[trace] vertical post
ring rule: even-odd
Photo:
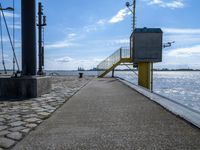
[[[46,16],[43,15],[43,6],[41,2],[39,2],[38,5],[38,25],[37,23],[38,29],[38,47],[39,53],[38,51],[39,60],[38,75],[44,75],[44,26],[46,26]]]
[[[39,53],[38,51],[39,59],[39,67],[38,74],[41,75],[43,74],[42,61],[42,14],[43,16],[42,9],[42,3],[38,3],[38,47]]]
[[[136,0],[133,0],[133,33],[136,27]]]
[[[42,46],[42,58],[41,56],[42,62],[42,71],[44,68],[44,46]]]
[[[122,58],[122,48],[120,48],[120,61]]]
[[[151,63],[147,62],[142,62],[138,63],[138,84],[143,87],[149,89],[151,89]]]
[[[112,73],[112,78],[114,78],[115,68],[113,68]]]
[[[37,66],[36,61],[36,11],[35,0],[23,0],[21,1],[21,5],[22,27],[22,74],[25,75],[36,75],[36,70]]]
[[[153,94],[153,71],[154,73],[153,66],[153,61],[151,64],[151,91]]]

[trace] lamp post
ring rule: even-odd
[[[38,7],[38,25],[37,23],[38,29],[38,47],[39,53],[38,51],[39,55],[39,66],[38,75],[44,75],[44,44],[42,32],[44,28],[44,26],[48,25],[46,23],[46,16],[44,16],[43,11],[43,6],[41,2],[39,2]]]
[[[133,0],[133,3],[131,4],[128,2],[126,2],[126,6],[130,11],[131,13],[132,11],[133,17],[132,22],[133,20],[132,27],[133,32],[134,31],[136,27],[136,0]],[[132,8],[131,9],[131,7],[132,7]]]

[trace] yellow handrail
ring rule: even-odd
[[[122,60],[127,60],[127,62],[130,62],[131,56],[130,50],[127,48],[120,48],[107,58],[103,61],[97,66],[98,71],[98,75],[99,77],[103,77],[104,76],[114,68],[119,65],[122,61],[125,62]]]

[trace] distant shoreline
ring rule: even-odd
[[[190,72],[199,72],[200,70],[198,69],[195,70],[191,69],[170,69],[172,70],[168,69],[154,69],[154,71],[161,72],[177,72],[181,71]],[[94,72],[99,70],[46,70],[46,72]],[[128,71],[138,71],[136,70],[125,69],[123,70],[117,69],[114,71],[125,71],[123,72]],[[0,74],[4,74],[4,71],[2,70],[0,70]],[[11,70],[7,70],[8,74],[13,71]]]

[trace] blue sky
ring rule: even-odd
[[[125,6],[126,0],[100,0],[96,1],[86,0],[59,0],[55,1],[51,0],[41,0],[43,3],[48,25],[46,28],[45,33],[46,55],[45,68],[53,70],[69,70],[81,67],[88,69],[95,67],[97,64],[108,56],[121,46],[128,46],[129,37],[131,33],[131,14]],[[173,41],[177,42],[171,47],[163,50],[163,62],[155,65],[156,67],[167,68],[200,68],[200,27],[199,16],[200,12],[199,8],[200,4],[200,0],[137,0],[137,15],[136,27],[159,27],[164,30],[164,42]],[[17,36],[16,41],[16,50],[19,62],[21,58],[20,35],[20,0],[16,0],[16,32]],[[12,53],[4,30],[5,55],[7,68],[12,68]],[[4,8],[5,7],[12,5],[12,0],[0,0]],[[9,25],[11,25],[12,18],[10,13],[6,11],[6,15]],[[2,64],[0,64],[0,69],[2,69]],[[12,28],[9,29],[12,33]]]

